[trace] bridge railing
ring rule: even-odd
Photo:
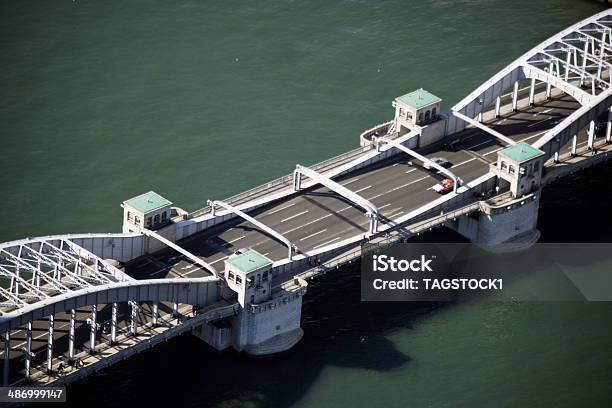
[[[419,222],[406,226],[400,226],[386,234],[371,241],[374,244],[387,245],[413,236],[439,226],[448,221],[480,210],[480,201],[465,206]],[[361,245],[357,247],[331,259],[313,268],[307,270],[297,275],[299,277],[305,279],[311,278],[320,274],[324,274],[328,271],[351,263],[362,256]]]
[[[289,186],[292,184],[293,176],[293,172],[278,178],[230,197],[222,201],[234,205],[265,195]],[[309,166],[308,167],[319,172],[328,170],[337,166],[345,163],[359,156],[365,152],[372,150],[373,146],[366,146],[357,148]],[[210,206],[205,207],[188,214],[186,218],[194,218],[211,212]]]
[[[288,174],[222,200],[227,203],[235,206],[250,200],[258,198],[290,186],[293,180],[293,173]],[[332,157],[312,165],[306,166],[318,172],[324,172],[351,161],[365,153],[374,149],[374,145],[366,145]],[[184,219],[190,219],[211,213],[211,208],[207,205],[206,207],[196,210],[186,215]],[[388,121],[378,125],[361,133],[360,141],[363,135],[381,128],[388,127],[393,121]],[[394,135],[388,137],[394,139],[398,135]]]
[[[65,374],[59,372],[59,365],[63,360],[58,358],[53,365],[54,371],[49,374],[37,367],[33,367],[34,371],[31,377],[31,383],[40,386],[67,384],[86,377],[102,369],[143,351],[171,338],[186,332],[199,325],[238,314],[241,306],[237,303],[229,303],[225,301],[220,301],[207,306],[195,316],[178,321],[169,315],[159,318],[160,323],[154,325],[151,321],[139,327],[140,334],[136,336],[125,333],[117,336],[117,341],[114,345],[107,342],[100,343],[97,354],[92,357],[86,349],[77,354],[75,358],[84,362],[84,367],[70,366]],[[25,385],[27,381],[23,378],[11,384],[13,386],[20,386]]]

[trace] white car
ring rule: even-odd
[[[434,157],[430,159],[430,161],[435,163],[442,167],[447,168],[452,166],[452,162],[451,164],[446,158],[440,157]],[[425,162],[423,165],[424,168],[429,170],[433,168],[433,167],[430,162]]]

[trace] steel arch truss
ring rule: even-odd
[[[0,246],[0,315],[42,300],[47,300],[55,296],[69,293],[73,291],[132,279],[114,266],[85,249],[67,239],[54,237],[48,239],[42,238],[28,241],[24,241],[10,245]]]
[[[532,101],[534,81],[540,81],[547,84],[547,96],[550,96],[550,88],[554,87],[568,94],[584,107],[596,105],[599,100],[612,92],[612,9],[609,9],[579,22],[546,40],[520,57],[500,71],[451,108],[452,113],[458,112],[471,119],[483,112],[491,104],[495,103],[497,114],[500,97],[505,90],[514,86],[513,109],[515,109],[518,81],[532,79],[530,102]],[[463,130],[468,125],[463,117],[453,116],[449,117],[446,130],[448,134]]]

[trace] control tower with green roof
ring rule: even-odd
[[[525,142],[519,142],[512,146],[503,149],[498,152],[497,164],[491,166],[491,170],[501,179],[507,181],[510,185],[510,189],[514,197],[520,197],[529,193],[539,188],[542,174],[544,152],[536,148]]]
[[[393,101],[392,105],[395,109],[395,114],[394,123],[395,131],[402,135],[411,132],[417,132],[420,136],[419,145],[422,147],[440,140],[444,135],[445,123],[439,116],[442,99],[422,88],[398,97]]]
[[[239,250],[225,260],[225,268],[223,274],[229,288],[236,293],[238,302],[243,307],[233,320],[231,338],[232,345],[236,350],[245,351],[252,355],[264,355],[286,350],[298,342],[303,335],[303,330],[300,326],[302,298],[306,289],[305,281],[295,285],[296,278],[290,287],[284,287],[273,295],[272,290],[272,260],[255,250],[248,248]]]
[[[229,257],[225,262],[225,269],[224,273],[229,286],[233,290],[238,294],[238,300],[243,307],[248,303],[258,303],[269,298],[271,291],[270,282],[271,278],[269,272],[272,262],[269,258],[252,249],[246,249]]]
[[[121,205],[124,210],[123,233],[137,232],[144,228],[149,229],[156,229],[167,224],[171,217],[171,210],[172,202],[153,191],[150,191],[125,201]]]
[[[436,119],[439,112],[442,99],[422,88],[396,98],[393,105],[396,109],[396,116],[401,118],[413,125],[423,125]]]

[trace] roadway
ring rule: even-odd
[[[367,232],[369,221],[362,209],[323,186],[319,185],[312,188],[272,203],[251,213],[256,219],[284,235],[304,253]],[[416,161],[404,154],[400,154],[388,160],[368,167],[335,180],[349,189],[372,202],[381,211],[381,223],[398,217],[430,202],[440,196],[431,189],[443,176],[425,169]],[[182,247],[203,259],[219,270],[223,270],[223,261],[240,248],[250,247],[276,261],[286,257],[288,248],[244,220],[236,219],[197,234],[179,242]],[[533,142],[580,106],[571,97],[560,95],[548,101],[543,101],[533,106],[528,106],[487,123],[492,128],[516,141]],[[444,157],[452,163],[451,171],[466,183],[487,173],[489,163],[496,161],[496,152],[505,146],[491,135],[479,129],[470,128],[453,136],[462,140],[459,150],[455,151],[446,150],[439,146],[439,150],[424,155],[430,157]],[[125,267],[127,273],[137,278],[188,277],[205,276],[209,274],[174,251],[168,250],[127,263]],[[581,135],[581,144],[585,137]]]

